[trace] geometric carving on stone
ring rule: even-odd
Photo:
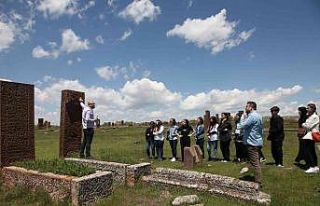
[[[11,162],[25,160],[35,159],[34,140],[34,86],[32,85],[12,82],[0,81],[0,165],[1,167],[9,165]]]

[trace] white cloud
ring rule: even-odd
[[[67,63],[68,65],[72,65],[73,64],[73,60],[68,60]]]
[[[4,50],[9,48],[11,44],[15,41],[15,26],[13,24],[9,23],[2,22],[0,18],[0,52]]]
[[[209,17],[205,19],[191,19],[189,18],[184,21],[182,25],[175,25],[175,27],[167,32],[168,37],[176,36],[184,39],[188,43],[190,42],[195,44],[199,47],[209,49],[211,50],[212,54],[216,54],[226,49],[230,49],[239,45],[244,42],[248,40],[255,30],[256,29],[251,29],[247,31],[243,31],[239,33],[236,30],[237,22],[227,20],[227,9],[223,9],[217,14]]]
[[[148,20],[151,21],[155,20],[157,16],[161,14],[161,10],[159,6],[155,6],[152,2],[151,0],[134,0],[132,3],[127,6],[124,10],[119,13],[119,16],[125,19],[128,19],[133,21],[137,24],[138,24],[146,19],[150,19]]]
[[[0,77],[0,81],[3,81],[12,82],[12,80]]]
[[[132,34],[132,30],[130,28],[126,31],[125,31],[120,39],[120,41],[124,41],[129,38]]]
[[[115,79],[118,74],[117,70],[113,68],[112,68],[109,66],[103,66],[105,67],[100,67],[95,69],[98,75],[102,78],[108,81],[114,79]]]
[[[95,41],[96,39],[96,42],[100,44],[104,44],[104,39],[101,35],[97,35],[99,36],[96,36]]]
[[[40,46],[36,46],[32,51],[32,56],[35,58],[57,58],[59,56],[59,52],[55,50],[51,51],[47,51],[45,50]]]
[[[39,0],[37,7],[37,10],[41,11],[45,17],[57,18],[61,16],[66,14],[69,15],[73,15],[77,13],[78,7],[78,0]]]
[[[292,96],[300,92],[302,88],[299,84],[290,88],[279,88],[275,90],[267,91],[245,90],[234,89],[232,90],[222,90],[214,89],[207,93],[204,92],[192,95],[190,95],[182,101],[180,107],[184,110],[202,110],[209,109],[222,112],[223,111],[231,111],[233,112],[243,108],[247,101],[251,100],[256,101],[260,110],[264,111],[264,110],[268,111],[269,107],[270,107],[287,97]]]
[[[66,51],[68,53],[84,50],[88,50],[89,48],[89,42],[87,39],[83,40],[78,36],[76,35],[72,29],[67,29],[62,32],[62,42],[61,49],[62,51]]]
[[[151,73],[151,71],[147,70],[146,69],[143,73],[143,77],[146,78],[150,77]]]
[[[152,80],[145,78],[128,81],[120,88],[116,90],[106,87],[93,86],[87,87],[78,80],[57,79],[50,77],[49,84],[42,88],[35,87],[35,95],[36,105],[40,108],[43,115],[50,121],[59,123],[58,118],[59,111],[61,91],[67,89],[82,91],[86,93],[86,100],[95,100],[96,104],[96,114],[104,121],[112,121],[121,119],[135,121],[148,121],[156,119],[161,119],[166,120],[173,116],[178,120],[185,118],[193,118],[203,115],[204,110],[210,110],[212,114],[219,113],[224,111],[235,112],[243,108],[248,100],[256,101],[258,105],[258,111],[265,115],[270,115],[269,108],[277,104],[280,107],[282,115],[296,115],[299,103],[286,101],[286,97],[291,97],[301,92],[302,87],[298,85],[287,88],[280,88],[273,90],[261,91],[253,90],[241,90],[237,89],[229,90],[221,90],[213,89],[207,93],[192,94],[188,96],[183,97],[180,92],[173,92],[162,82]],[[56,120],[50,119],[51,118],[56,118]]]
[[[32,52],[32,56],[36,58],[55,58],[59,57],[62,53],[66,52],[67,53],[71,53],[80,51],[85,50],[89,50],[90,48],[90,44],[89,40],[85,39],[83,40],[78,36],[76,35],[72,29],[66,29],[62,32],[61,36],[62,40],[62,44],[58,49],[58,46],[56,42],[50,42],[48,43],[50,48],[52,48],[50,50],[46,50],[44,49],[40,46],[39,45],[34,48]]]

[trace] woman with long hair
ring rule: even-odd
[[[193,128],[189,125],[189,121],[187,119],[183,119],[181,123],[181,126],[178,128],[177,133],[180,138],[181,153],[182,161],[184,161],[184,148],[186,147],[190,147],[191,144],[190,137],[193,136],[194,132]]]
[[[232,126],[229,120],[229,114],[227,113],[222,113],[221,116],[221,121],[218,128],[219,132],[219,136],[221,152],[222,152],[223,158],[222,162],[225,162],[230,161],[230,148],[231,134]]]
[[[163,151],[164,137],[163,133],[164,131],[164,127],[161,120],[156,120],[156,125],[153,132],[154,136],[154,140],[155,144],[156,152],[158,160],[163,160]]]
[[[178,141],[177,137],[178,137],[177,133],[178,127],[175,119],[173,118],[172,117],[169,121],[168,139],[168,140],[170,144],[172,154],[172,158],[170,159],[172,162],[176,161],[177,157],[177,141]]]
[[[207,147],[208,155],[208,161],[215,160],[217,159],[218,145],[218,140],[219,142],[218,135],[218,128],[219,126],[217,117],[213,116],[211,118],[210,116],[210,121],[207,133],[208,139]],[[213,156],[211,156],[211,152],[213,152]]]
[[[197,144],[200,148],[202,152],[202,158],[204,158],[204,140],[205,142],[204,137],[205,135],[204,122],[202,117],[199,117],[197,118],[196,131],[195,137],[196,141],[196,146]]]
[[[302,125],[306,130],[306,135],[302,138],[304,142],[305,147],[304,151],[306,164],[308,168],[305,172],[308,173],[319,173],[319,168],[317,165],[317,157],[315,149],[315,142],[312,137],[312,132],[319,132],[319,117],[316,112],[316,105],[312,103],[311,103],[307,105],[307,113],[308,117],[305,123],[302,123]]]
[[[306,133],[306,131],[303,127],[302,124],[305,123],[306,119],[308,118],[307,114],[307,110],[306,107],[302,106],[298,108],[299,115],[298,126],[298,130],[297,135],[299,143],[299,148],[298,153],[295,159],[295,164],[299,165],[301,160],[305,160],[304,155],[304,148],[302,138]]]

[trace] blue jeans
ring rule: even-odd
[[[148,157],[151,157],[151,153],[154,158],[155,156],[155,146],[154,139],[148,139],[150,140],[146,140],[146,150]]]
[[[177,140],[169,140],[170,145],[171,147],[172,157],[176,158],[177,156]]]
[[[163,146],[164,142],[160,140],[155,140],[155,146],[158,160],[163,160]]]
[[[207,148],[208,154],[208,158],[211,159],[212,159],[211,152],[213,149],[213,158],[217,158],[218,144],[218,140],[214,140],[216,141],[208,141]]]

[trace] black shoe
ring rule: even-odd
[[[80,153],[79,158],[85,158],[85,157],[82,153],[81,155]]]

